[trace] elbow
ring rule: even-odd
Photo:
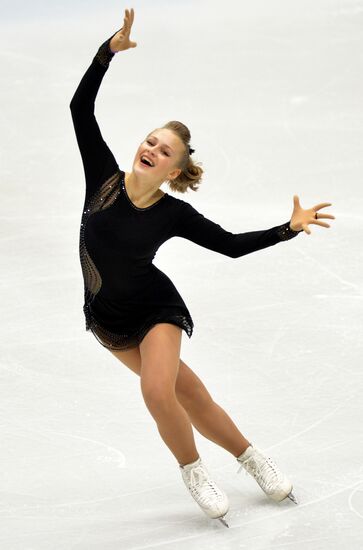
[[[72,98],[72,99],[69,104],[70,112],[73,120],[75,121],[75,120],[80,118],[82,111],[82,110],[78,101]]]
[[[80,105],[79,98],[77,98],[76,94],[74,94],[69,104],[70,111],[78,109],[79,105]]]
[[[236,259],[248,254],[252,252],[252,250],[250,250],[232,249],[228,255],[229,255],[229,257]]]
[[[230,258],[237,259],[240,255],[239,251],[232,249],[231,249],[225,254]]]

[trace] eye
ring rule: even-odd
[[[147,140],[147,142],[149,145],[153,145],[153,143],[149,140]],[[169,154],[165,151],[164,150],[164,154],[169,157],[171,155]]]

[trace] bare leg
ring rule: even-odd
[[[190,418],[175,396],[168,400],[164,407],[159,406],[156,412],[150,407],[148,407],[151,413],[156,421],[158,430],[162,438],[177,459],[180,465],[188,464],[197,460],[199,456],[196,446]]]
[[[156,422],[158,430],[162,438],[177,459],[180,465],[188,464],[197,460],[199,455],[195,445],[193,430],[189,416],[178,400],[175,391],[175,385],[179,367],[179,358],[182,329],[174,325],[163,323],[156,325],[149,331],[140,344],[141,363],[140,378],[141,388],[146,406]]]
[[[180,359],[180,369],[183,373],[182,377],[178,376],[176,388],[178,399],[187,412],[190,419],[195,428],[205,437],[214,442],[228,451],[236,457],[246,450],[250,443],[242,434],[223,408],[214,401],[206,388],[198,376]]]
[[[205,407],[202,411],[191,409],[187,411],[192,423],[199,432],[205,437],[227,450],[236,457],[237,457],[246,450],[250,443],[242,434],[222,407],[213,401],[209,406]]]
[[[177,441],[179,431],[168,424],[164,425],[162,419],[158,424],[159,433],[174,454],[180,456],[180,464],[190,463],[199,457],[195,447],[194,436],[191,443],[189,423],[192,423],[199,433],[228,451],[236,457],[240,455],[250,444],[242,434],[229,416],[212,398],[204,384],[189,366],[180,358],[175,388],[175,393],[172,397],[171,402],[176,397],[179,403],[187,414],[190,420],[185,422],[185,415],[174,405],[173,417],[182,420],[182,430],[186,435],[186,443],[184,440],[181,450]],[[141,377],[141,357],[139,347],[126,351],[111,350],[112,354],[137,375]],[[185,445],[187,445],[187,456],[182,455]],[[155,413],[157,417],[157,407]],[[178,409],[181,416],[178,415]]]

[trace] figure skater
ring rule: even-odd
[[[115,54],[136,47],[137,43],[130,40],[130,33],[134,18],[134,10],[125,9],[123,26],[101,45],[81,80],[70,103],[72,119],[85,173],[86,191],[80,231],[80,258],[84,282],[84,309],[86,330],[91,330],[98,341],[126,366],[139,376],[143,399],[156,424],[161,437],[178,462],[182,478],[191,495],[208,517],[218,519],[228,527],[225,516],[229,508],[228,498],[211,477],[196,448],[192,425],[204,436],[232,454],[247,472],[251,474],[268,497],[279,503],[287,497],[297,503],[292,491],[292,484],[271,459],[244,437],[227,413],[213,399],[201,380],[180,357],[182,330],[191,338],[194,326],[189,310],[171,280],[152,263],[159,246],[174,236],[185,238],[201,246],[232,258],[237,258],[293,238],[303,231],[310,235],[309,224],[331,227],[320,219],[335,217],[317,212],[332,203],[322,203],[305,210],[300,205],[298,196],[294,196],[292,217],[288,222],[268,229],[235,234],[206,218],[187,202],[161,191],[160,186],[166,181],[173,192],[184,193],[189,189],[196,191],[204,170],[190,157],[195,152],[190,146],[190,132],[182,122],[171,121],[150,132],[138,147],[130,173],[121,169],[103,138],[94,114],[95,99],[102,80]],[[120,136],[125,136],[127,130],[120,119],[118,123]]]

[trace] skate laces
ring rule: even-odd
[[[220,500],[222,497],[214,482],[210,479],[208,473],[202,465],[192,468],[189,473],[189,487],[193,496],[197,498],[200,502],[204,503],[208,503],[210,500],[214,500],[216,497]],[[200,489],[203,489],[201,494]]]
[[[246,472],[246,476],[249,472],[254,477],[259,484],[265,488],[267,492],[272,491],[275,487],[277,482],[281,480],[281,474],[273,460],[260,454],[255,449],[255,453],[241,464],[237,472],[238,474],[243,467]]]

